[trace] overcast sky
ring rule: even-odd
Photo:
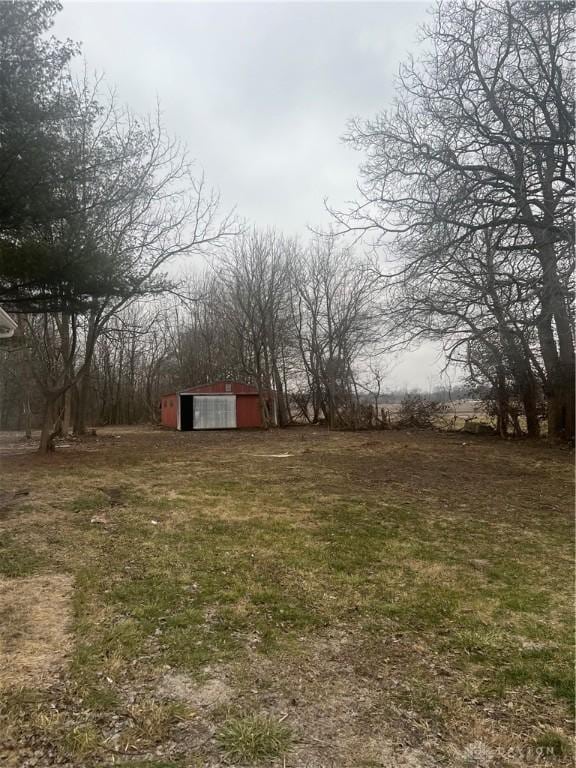
[[[104,74],[116,87],[119,98],[137,112],[150,112],[160,100],[167,130],[183,139],[210,183],[220,189],[225,206],[237,206],[239,214],[260,226],[272,225],[288,234],[306,235],[306,227],[327,224],[323,199],[339,204],[352,198],[360,156],[339,140],[352,116],[371,116],[389,105],[393,96],[394,79],[400,62],[416,50],[418,27],[427,19],[428,2],[336,3],[105,2],[67,2],[56,20],[55,34],[81,42],[88,67]],[[390,384],[426,387],[439,376],[438,352],[428,347],[404,357],[391,374]]]

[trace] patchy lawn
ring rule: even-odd
[[[298,768],[567,765],[572,763],[573,635],[572,454],[558,447],[459,435],[395,432],[345,434],[305,428],[278,432],[176,433],[150,429],[122,429],[70,444],[48,459],[35,456],[10,434],[0,440],[0,535],[1,687],[0,766],[48,766],[170,768],[252,764]]]

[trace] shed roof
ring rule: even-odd
[[[208,382],[177,390],[161,395],[163,398],[178,395],[176,394],[188,393],[223,394],[250,395],[258,395],[258,388],[254,385],[239,381],[221,380],[217,380],[212,382]],[[226,392],[225,385],[230,385],[232,391]],[[223,388],[221,392],[217,391],[219,387]]]

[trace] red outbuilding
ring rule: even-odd
[[[245,428],[257,428],[263,426],[259,395],[255,386],[239,382],[220,381],[209,384],[200,385],[162,396],[161,401],[161,425],[184,431],[189,430]],[[272,392],[267,399],[272,421],[276,423],[276,403]]]

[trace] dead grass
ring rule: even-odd
[[[41,766],[217,766],[240,757],[217,736],[227,723],[261,718],[289,729],[291,749],[282,757],[263,757],[265,765],[291,768],[403,766],[421,768],[486,764],[494,767],[571,764],[572,666],[573,487],[570,453],[544,443],[506,443],[489,438],[408,432],[341,434],[306,428],[279,432],[181,434],[156,430],[118,429],[42,459],[28,454],[2,458],[2,491],[28,490],[0,520],[0,571],[8,584],[3,637],[15,651],[40,664],[44,650],[33,627],[22,640],[25,619],[38,626],[38,589],[46,620],[65,629],[67,609],[72,611],[70,653],[55,657],[40,685],[33,674],[18,678],[28,687],[10,691],[1,706],[0,765],[24,766],[38,753]],[[238,736],[238,745],[263,731],[256,728]],[[16,598],[24,584],[28,602]]]
[[[0,690],[21,687],[45,688],[57,678],[63,666],[70,647],[69,625],[71,610],[72,579],[66,575],[49,574],[22,578],[0,580]]]

